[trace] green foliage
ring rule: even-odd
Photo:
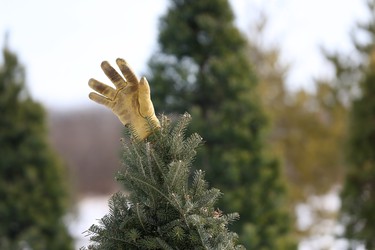
[[[319,203],[313,202],[314,198],[336,190],[342,184],[344,173],[344,143],[347,132],[347,122],[348,110],[346,89],[334,79],[317,80],[315,84],[315,91],[293,90],[287,88],[286,77],[288,70],[287,65],[280,63],[280,52],[277,46],[270,46],[263,41],[265,28],[267,27],[267,18],[262,18],[259,22],[254,24],[249,36],[249,49],[248,54],[258,78],[259,82],[257,90],[267,114],[270,118],[270,132],[267,139],[269,145],[281,161],[286,178],[289,197],[289,209],[294,210],[298,204],[305,204],[309,206],[313,222],[307,226],[295,228],[295,236],[301,239],[315,238],[320,233],[325,233],[327,221],[334,221],[337,217],[337,211],[328,210]],[[341,75],[341,70],[337,68],[337,73]]]
[[[348,162],[346,179],[344,187],[341,195],[342,201],[341,220],[345,227],[345,236],[350,242],[351,249],[355,249],[359,245],[365,245],[366,249],[375,249],[375,185],[375,128],[374,124],[375,110],[375,1],[369,1],[369,8],[371,15],[371,19],[368,25],[363,25],[364,30],[368,35],[369,39],[368,43],[356,46],[363,57],[360,69],[361,80],[357,86],[360,91],[359,95],[353,100],[350,120],[348,146]]]
[[[233,23],[234,16],[227,0],[209,0],[193,1],[173,0],[170,5],[168,12],[161,18],[159,39],[160,51],[150,59],[150,71],[147,77],[154,84],[152,94],[156,110],[168,113],[189,111],[194,118],[191,128],[204,136],[207,145],[197,155],[197,165],[204,169],[210,183],[224,192],[225,196],[219,202],[219,207],[228,212],[238,211],[242,219],[231,227],[240,234],[241,241],[250,249],[282,249],[278,242],[287,237],[290,224],[289,216],[285,208],[285,186],[279,164],[264,153],[263,141],[265,133],[266,119],[260,107],[256,92],[256,77],[247,58],[246,49],[246,40]]]
[[[352,109],[350,132],[349,159],[351,164],[347,171],[345,186],[341,195],[342,199],[342,220],[346,227],[345,236],[352,241],[353,245],[356,246],[356,241],[360,243],[365,243],[367,249],[375,249],[375,218],[374,214],[375,206],[375,131],[374,126],[375,104],[374,100],[375,94],[375,57],[371,68],[362,83],[362,88],[363,94],[361,98],[354,101]]]
[[[73,249],[72,240],[68,233],[63,221],[67,206],[67,189],[63,166],[49,146],[47,139],[45,113],[42,106],[32,100],[26,93],[24,84],[25,80],[24,70],[19,64],[16,56],[6,48],[3,51],[4,62],[0,67],[0,156],[0,223],[0,249]]]
[[[288,94],[285,100],[276,106],[267,106],[267,110],[272,113],[274,120],[269,140],[271,145],[279,154],[285,165],[285,172],[287,173],[288,185],[293,203],[303,202],[313,195],[323,195],[342,183],[344,169],[343,165],[343,142],[346,135],[346,122],[348,111],[336,94],[336,88],[327,82],[320,82],[316,84],[317,92],[313,94],[302,90],[292,94]]]
[[[314,195],[321,195],[330,191],[334,187],[342,182],[343,170],[343,156],[342,147],[346,131],[346,122],[348,110],[343,100],[341,88],[330,82],[321,80],[316,83],[316,91],[313,93],[301,90],[293,91],[287,89],[285,77],[288,72],[288,68],[280,62],[280,52],[277,47],[265,46],[262,41],[263,33],[267,24],[266,19],[262,19],[255,27],[250,36],[249,47],[249,58],[253,64],[259,80],[258,92],[266,112],[271,121],[270,132],[268,136],[268,143],[277,154],[282,161],[287,180],[289,192],[292,201],[290,205],[294,207],[297,203],[304,202]]]
[[[242,247],[236,244],[237,235],[227,230],[228,223],[238,218],[237,214],[224,215],[214,206],[221,194],[218,189],[208,187],[201,170],[196,170],[189,185],[190,172],[197,148],[202,144],[202,139],[197,133],[185,138],[185,131],[191,116],[185,113],[177,122],[171,122],[165,115],[161,119],[161,130],[153,128],[154,134],[148,138],[148,142],[132,140],[124,144],[123,164],[124,168],[118,173],[117,178],[129,194],[119,192],[113,195],[109,202],[110,213],[102,218],[99,225],[94,225],[87,231],[93,244],[87,249],[226,249],[242,249]]]

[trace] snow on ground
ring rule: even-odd
[[[322,196],[311,196],[306,203],[301,203],[296,206],[297,226],[300,230],[309,230],[310,234],[299,243],[299,250],[306,250],[325,249],[336,250],[347,249],[347,243],[345,240],[337,239],[334,235],[342,235],[343,227],[336,222],[336,214],[340,207],[340,200],[338,194],[338,188],[327,194]],[[325,217],[318,217],[320,216],[324,216],[325,213]]]
[[[90,226],[94,224],[98,224],[98,220],[108,213],[108,204],[109,196],[93,196],[91,197],[87,197],[81,200],[78,204],[76,210],[74,214],[67,217],[67,221],[71,235],[73,236],[76,242],[75,245],[77,250],[84,246],[88,246],[89,242],[89,237],[87,237],[85,231],[89,229]]]

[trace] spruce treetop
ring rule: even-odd
[[[185,138],[186,127],[190,120],[190,115],[185,114],[176,121],[172,121],[165,116],[161,116],[161,128],[151,127],[152,135],[148,137],[146,141],[125,138],[123,160],[123,168],[117,175],[117,179],[124,187],[128,194],[119,192],[112,196],[109,202],[110,213],[102,218],[99,225],[93,225],[88,231],[92,244],[87,249],[226,249],[243,249],[243,247],[237,244],[237,235],[228,230],[228,223],[238,218],[237,214],[224,215],[215,205],[221,194],[219,190],[214,188],[209,188],[205,180],[203,171],[197,170],[192,176],[190,171],[195,157],[197,148],[202,144],[202,139],[197,133]]]

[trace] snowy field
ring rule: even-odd
[[[309,204],[302,204],[295,209],[298,217],[298,226],[301,228],[314,226],[314,235],[303,241],[299,245],[299,250],[343,250],[347,249],[347,244],[345,240],[339,240],[335,239],[334,235],[341,232],[343,228],[337,225],[334,220],[327,220],[322,222],[318,225],[314,225],[314,215],[310,206],[319,206],[323,209],[330,211],[334,211],[339,209],[339,199],[336,194],[332,193],[325,196],[317,198],[312,198]],[[78,249],[89,244],[89,237],[86,237],[85,231],[93,224],[97,224],[99,219],[103,217],[108,211],[108,204],[109,196],[95,196],[85,198],[78,204],[75,216],[68,216],[67,220],[68,222],[70,231],[76,241],[76,249]],[[364,248],[360,248],[359,250],[364,250]]]
[[[80,201],[77,207],[76,214],[72,216],[68,216],[67,221],[68,221],[69,229],[71,234],[75,239],[76,243],[75,244],[77,250],[81,247],[89,245],[89,237],[86,237],[85,231],[89,229],[92,224],[98,224],[98,220],[102,218],[106,214],[108,213],[108,201],[111,196],[94,196],[92,197],[87,197]]]

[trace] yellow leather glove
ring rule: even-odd
[[[123,77],[106,61],[102,62],[101,67],[104,72],[111,81],[115,85],[116,89],[113,88],[94,79],[89,79],[89,86],[98,93],[92,92],[88,95],[90,99],[111,109],[124,125],[130,125],[133,129],[140,140],[147,138],[151,132],[149,123],[146,118],[157,127],[160,127],[160,123],[156,116],[150,95],[150,87],[145,77],[142,77],[140,82],[125,60],[118,58],[116,62],[124,77]]]

